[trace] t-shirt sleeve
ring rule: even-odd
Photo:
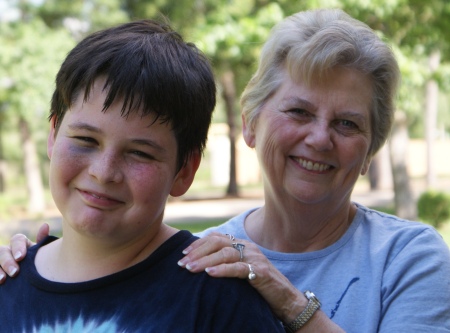
[[[275,317],[267,303],[263,299],[245,280],[229,279],[211,279],[210,281],[215,287],[207,289],[215,292],[202,293],[201,300],[204,304],[209,304],[209,314],[208,318],[200,324],[198,331],[219,333],[222,332],[249,332],[270,333],[285,332],[280,321]],[[234,303],[234,307],[229,305]]]
[[[450,254],[449,249],[439,234],[433,229],[427,228],[413,238],[387,263],[383,280],[382,293],[382,318],[379,328],[379,333],[388,332],[405,333],[416,332],[431,333],[450,332]]]

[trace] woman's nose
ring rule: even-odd
[[[316,121],[308,124],[308,132],[305,138],[305,143],[313,148],[318,151],[324,151],[331,150],[334,145],[332,139],[332,135],[330,126],[324,121]]]

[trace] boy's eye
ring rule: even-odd
[[[140,151],[132,151],[131,153],[141,158],[149,159],[153,159],[153,157],[147,153]]]
[[[95,143],[96,141],[96,140],[90,137],[79,136],[75,136],[74,138],[79,141],[80,141],[84,143]]]

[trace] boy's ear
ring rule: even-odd
[[[47,145],[47,154],[49,158],[50,159],[51,159],[52,153],[53,148],[56,137],[56,131],[55,127],[56,123],[56,116],[53,116],[50,121],[50,131],[48,136]]]
[[[176,197],[180,196],[186,193],[190,187],[194,179],[196,173],[199,167],[201,160],[201,155],[199,151],[195,151],[197,152],[192,153],[185,165],[180,169],[175,177],[170,194],[171,196]]]
[[[251,148],[255,148],[255,141],[254,128],[248,124],[247,123],[245,118],[242,114],[241,119],[242,117],[243,132],[243,136],[245,143],[246,141],[247,146]]]

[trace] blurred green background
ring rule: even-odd
[[[29,218],[40,222],[48,212],[55,213],[48,187],[46,145],[48,129],[47,115],[56,72],[68,51],[87,34],[102,28],[140,18],[165,19],[189,41],[194,42],[210,58],[217,79],[218,103],[213,122],[226,125],[230,156],[223,177],[227,181],[219,185],[211,181],[212,168],[208,150],[189,196],[240,197],[246,190],[260,187],[260,179],[242,183],[239,178],[239,156],[234,148],[238,143],[240,128],[239,95],[255,69],[260,48],[272,26],[286,16],[302,10],[333,7],[340,8],[369,25],[391,45],[398,59],[402,74],[402,85],[398,95],[398,113],[404,115],[404,125],[409,139],[422,140],[426,146],[425,161],[417,159],[409,165],[390,169],[391,188],[396,194],[390,207],[381,207],[401,216],[418,218],[415,201],[421,192],[436,188],[444,192],[450,192],[450,168],[435,170],[441,163],[436,162],[435,155],[447,156],[450,151],[432,152],[437,141],[447,143],[450,139],[450,0],[278,0],[0,0],[0,225]],[[362,182],[370,183],[369,191],[377,190],[384,174],[374,170],[370,179],[366,178]],[[426,173],[415,177],[408,174],[408,167],[420,162],[426,164]],[[448,223],[444,223],[439,229],[446,239],[450,239]],[[188,227],[195,231],[204,226],[199,224]],[[397,179],[406,178],[406,183],[396,183]],[[409,212],[405,213],[401,206],[409,206]],[[420,183],[420,187],[408,185]]]

